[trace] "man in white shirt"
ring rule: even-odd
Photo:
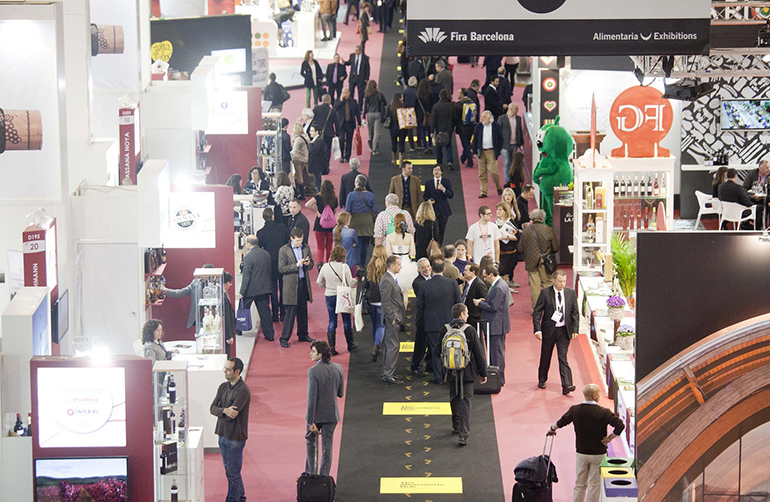
[[[480,206],[478,213],[480,218],[478,222],[470,226],[467,232],[466,236],[468,255],[468,261],[472,256],[474,263],[480,263],[481,258],[486,255],[493,256],[495,264],[499,264],[500,250],[500,239],[501,235],[497,226],[492,220],[492,210],[487,206]]]
[[[503,148],[503,135],[499,124],[495,122],[491,111],[485,110],[481,117],[481,122],[477,124],[473,138],[472,147],[473,155],[479,158],[479,176],[481,191],[479,198],[483,198],[487,197],[488,180],[490,174],[497,189],[498,195],[502,195],[502,190],[500,182],[498,159]]]

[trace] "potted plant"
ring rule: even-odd
[[[635,244],[635,240],[629,240],[621,233],[613,233],[611,241],[612,255],[614,269],[621,289],[629,304],[634,309],[635,303],[633,296],[636,286],[637,260]]]
[[[626,301],[620,296],[611,296],[606,300],[606,304],[608,309],[608,315],[611,320],[619,322],[625,315],[625,309]]]
[[[622,350],[629,351],[633,350],[634,345],[635,331],[634,327],[627,324],[623,324],[618,328],[617,337],[617,344]]]

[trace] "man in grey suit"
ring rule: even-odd
[[[405,324],[406,312],[403,293],[398,284],[397,275],[401,269],[401,260],[399,256],[392,255],[386,260],[387,271],[383,276],[379,284],[385,332],[382,343],[383,350],[382,355],[382,384],[400,384],[404,382],[400,376],[396,376],[395,372],[400,346],[398,336],[400,332],[401,326]]]
[[[461,296],[457,282],[443,276],[444,268],[444,259],[435,259],[432,264],[433,277],[420,286],[416,307],[418,312],[422,312],[422,320],[424,329],[426,333],[431,351],[434,384],[442,384],[444,380],[443,367],[441,360],[441,330],[444,326],[452,321],[452,307],[457,303],[461,303]]]
[[[244,308],[250,308],[251,304],[256,301],[262,331],[266,340],[274,341],[274,331],[269,303],[272,290],[271,285],[271,277],[272,271],[270,253],[258,247],[258,238],[252,234],[246,238],[246,247],[247,253],[244,258],[244,266],[242,276],[242,282],[239,297],[243,299]]]
[[[538,374],[538,388],[545,389],[554,346],[556,346],[563,394],[566,395],[575,390],[567,357],[570,341],[578,336],[579,324],[579,315],[576,291],[566,287],[566,272],[558,269],[553,275],[553,285],[542,290],[539,296],[533,312],[533,322],[535,335],[541,342],[541,353]]]
[[[500,368],[501,385],[505,384],[505,348],[506,336],[510,329],[510,313],[509,306],[510,294],[508,286],[499,276],[498,268],[490,265],[481,271],[481,276],[489,286],[489,291],[486,298],[474,299],[473,303],[482,311],[482,321],[489,321],[490,364]]]
[[[290,243],[282,247],[279,252],[279,271],[283,277],[282,299],[286,309],[280,341],[281,347],[289,348],[288,342],[294,328],[295,319],[297,323],[297,333],[299,341],[308,342],[316,341],[308,335],[308,321],[307,302],[312,303],[312,292],[309,277],[309,272],[313,267],[313,260],[309,246],[303,242],[304,234],[299,228],[294,228],[290,233]]]
[[[161,287],[161,291],[166,296],[173,298],[178,298],[190,296],[191,300],[186,328],[189,328],[196,324],[196,320],[197,306],[199,301],[203,296],[203,288],[202,281],[198,278],[194,278],[192,282],[187,286],[181,289],[168,289],[164,287]],[[214,268],[214,264],[205,264],[200,268]]]
[[[311,345],[310,357],[316,364],[308,370],[308,386],[306,420],[307,427],[306,434],[306,444],[307,452],[305,472],[312,475],[316,473],[315,468],[317,441],[317,433],[322,435],[322,456],[319,474],[329,476],[332,460],[333,434],[340,418],[338,409],[337,398],[344,397],[344,381],[343,370],[340,364],[331,362],[331,349],[326,341],[314,341]]]

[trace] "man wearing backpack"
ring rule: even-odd
[[[457,303],[452,308],[452,321],[442,327],[441,333],[442,345],[442,361],[447,370],[447,379],[450,389],[450,404],[452,412],[452,423],[453,433],[459,434],[458,446],[466,446],[470,430],[471,401],[473,396],[475,380],[478,374],[480,385],[487,382],[487,364],[478,335],[473,327],[467,324],[468,316],[468,309],[463,303]]]
[[[468,95],[468,90],[465,88],[460,88],[457,94],[458,100],[454,105],[453,116],[453,120],[456,131],[460,138],[463,150],[460,157],[460,164],[465,163],[467,167],[473,167],[473,154],[470,143],[478,120],[478,106]]]

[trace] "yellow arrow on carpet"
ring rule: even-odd
[[[406,388],[406,389],[411,391],[412,390],[412,386],[411,385],[409,386],[404,387]]]
[[[424,396],[426,396],[430,394],[430,391],[423,391]]]
[[[433,461],[429,459],[424,459],[425,464],[427,465],[431,463]]]
[[[405,417],[405,419],[407,422],[411,422],[412,418],[410,417]]]
[[[405,440],[405,442],[407,445],[411,445],[412,444],[412,440]]]
[[[412,397],[413,396],[406,396],[406,397],[405,399],[409,401],[411,401]]]
[[[429,435],[424,435],[424,439],[427,440],[428,440],[432,437]]]
[[[412,432],[412,429],[410,428],[404,430],[409,434],[413,433]]]
[[[410,458],[411,458],[412,454],[411,452],[406,452],[405,455]]]
[[[430,451],[431,451],[432,448],[430,447],[424,447],[424,452],[426,453]]]
[[[428,423],[424,424],[424,428],[426,429],[430,427],[432,425],[430,424],[426,424]]]
[[[407,470],[411,470],[412,466],[410,463],[409,465],[405,465],[405,467]]]

